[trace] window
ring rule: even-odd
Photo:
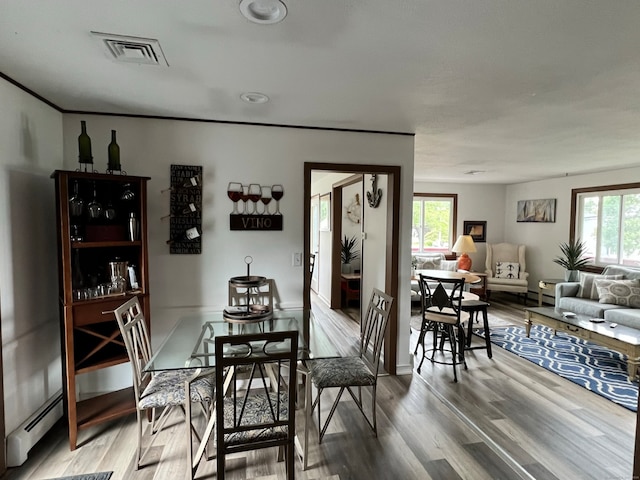
[[[414,194],[412,222],[412,253],[437,252],[449,252],[455,239],[457,219],[457,194]]]
[[[640,266],[640,184],[630,184],[589,189],[577,189],[572,191],[573,202],[575,214],[574,228],[575,236],[587,244],[588,255],[596,265],[616,264]]]

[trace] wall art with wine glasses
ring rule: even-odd
[[[283,230],[283,217],[280,211],[280,201],[284,195],[284,189],[281,184],[263,185],[255,183],[229,182],[227,190],[228,197],[233,203],[233,208],[230,214],[230,230],[264,230],[268,231]]]
[[[163,190],[163,193],[169,192],[170,198],[170,213],[162,218],[163,220],[168,218],[170,223],[168,244],[171,254],[200,254],[202,250],[202,178],[203,166],[178,165],[170,165],[170,188]]]

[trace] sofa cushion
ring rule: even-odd
[[[594,280],[599,279],[608,279],[615,280],[623,279],[623,275],[602,275],[580,272],[580,286],[576,297],[599,300],[599,295],[597,290],[595,286]]]
[[[615,308],[613,309],[609,309],[604,312],[604,316],[605,320],[629,327],[638,329],[640,330],[640,309],[622,308]]]
[[[520,268],[519,263],[511,262],[496,262],[495,278],[500,278],[517,279],[519,276],[519,272]]]
[[[607,311],[615,309],[623,309],[619,306],[610,304],[601,304],[596,300],[577,298],[579,297],[562,297],[557,300],[557,307],[582,315],[585,315],[594,318],[604,318]]]
[[[444,254],[440,253],[433,253],[435,254],[415,255],[417,269],[437,270],[441,270],[441,262],[444,261]]]
[[[595,280],[595,284],[598,291],[600,303],[617,305],[635,308],[640,308],[640,282],[637,280]]]
[[[640,280],[640,268],[636,267],[625,266],[619,265],[609,265],[601,272],[605,275],[624,275],[623,279],[633,279]]]

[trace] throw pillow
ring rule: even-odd
[[[611,304],[636,308],[640,308],[640,282],[637,280],[613,280],[595,279],[595,283],[599,296],[599,303]]]
[[[453,271],[453,272],[457,271],[458,264],[458,260],[444,260],[440,262],[440,269],[442,270],[449,271]]]
[[[441,258],[437,257],[424,257],[416,256],[417,262],[418,262],[417,269],[436,270],[441,270]]]
[[[580,272],[580,284],[577,297],[590,299],[599,300],[599,295],[594,282],[597,279],[618,280],[623,279],[624,275],[603,275]]]
[[[519,263],[509,262],[496,262],[496,271],[495,278],[502,278],[515,279],[519,278]]]

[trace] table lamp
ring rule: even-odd
[[[460,235],[452,248],[453,252],[461,254],[458,259],[458,268],[464,270],[470,271],[472,263],[471,259],[466,253],[472,253],[477,251],[473,240],[470,235]]]

